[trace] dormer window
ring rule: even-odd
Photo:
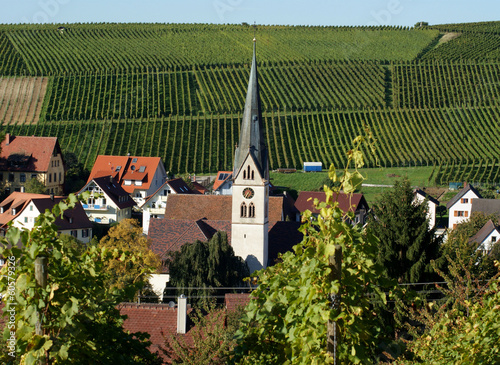
[[[73,217],[69,217],[69,223],[72,224],[73,222]]]

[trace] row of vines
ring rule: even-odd
[[[369,167],[430,166],[442,163],[462,165],[476,164],[483,160],[494,161],[500,154],[500,145],[491,143],[482,143],[493,135],[500,133],[499,112],[494,108],[458,108],[454,109],[401,110],[380,110],[356,112],[290,112],[278,111],[263,114],[267,143],[270,149],[270,168],[289,167],[301,168],[303,161],[321,161],[325,167],[333,163],[339,167],[345,160],[345,151],[349,150],[352,140],[369,126],[377,141],[375,155],[367,154]],[[233,162],[235,145],[239,135],[240,115],[221,114],[208,116],[200,115],[140,119],[41,123],[34,125],[10,125],[5,131],[20,135],[45,135],[58,136],[63,149],[77,154],[86,167],[91,167],[97,154],[156,156],[161,157],[169,171],[177,173],[190,172],[212,172],[231,169]]]
[[[57,26],[39,28],[14,26],[4,29],[5,36],[22,56],[30,75],[53,75],[61,73],[98,72],[115,70],[154,69],[169,71],[178,68],[204,67],[208,65],[242,65],[248,63],[252,50],[253,27],[232,25],[207,27],[192,27],[187,30],[181,30],[167,26],[147,25],[114,26],[110,24],[107,28],[91,29],[77,25],[68,25],[59,31]],[[377,60],[390,61],[413,60],[439,33],[435,30],[408,30],[378,27],[358,29],[337,30],[320,27],[260,27],[258,31],[259,57],[260,62],[312,62],[330,60]]]
[[[280,67],[260,67],[261,98],[263,110],[270,112],[280,110],[299,111],[354,110],[384,109],[391,106],[402,109],[427,108],[442,108],[466,106],[481,107],[498,105],[500,98],[500,65],[493,63],[460,63],[438,62],[415,64],[408,63],[384,65],[370,62],[299,64]],[[140,118],[159,118],[171,115],[184,115],[238,113],[243,109],[249,71],[248,67],[201,67],[192,71],[135,73],[125,74],[115,72],[89,73],[52,77],[41,120],[50,121],[73,120],[94,120]],[[19,119],[2,119],[4,124],[23,122]],[[0,102],[0,109],[9,99],[5,96]],[[7,85],[2,95],[10,93]]]

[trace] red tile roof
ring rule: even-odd
[[[218,189],[225,181],[231,178],[232,178],[232,171],[219,171],[213,185],[213,189],[214,191]]]
[[[200,219],[205,218],[209,220],[222,221],[231,221],[232,215],[232,195],[182,195],[169,195],[167,199],[165,218],[169,219],[188,220],[194,221]],[[284,197],[280,196],[276,197],[270,197],[269,202],[269,221],[281,221],[283,215]]]
[[[225,295],[225,305],[227,310],[230,311],[234,311],[238,310],[243,307],[244,307],[249,303],[251,298],[251,294],[249,293],[244,293],[238,294],[228,293],[226,294]]]
[[[54,152],[61,153],[61,150],[57,138],[55,137],[14,136],[7,134],[5,139],[0,143],[0,170],[5,171],[19,171],[42,172],[48,171],[51,158]],[[27,163],[23,166],[16,167],[12,166],[12,161],[18,161],[21,159]]]
[[[38,210],[43,213],[48,209],[50,210],[56,204],[63,200],[63,197],[54,197],[53,201],[50,195],[25,193],[19,192],[12,192],[5,200],[0,203],[0,207],[4,208],[4,212],[0,214],[0,224],[2,228],[5,228],[7,223],[13,220],[20,215],[32,200]],[[59,230],[66,230],[92,228],[92,225],[80,203],[78,203],[73,209],[69,209],[64,212],[63,218],[57,216],[55,223],[58,227]],[[16,214],[12,215],[12,208],[16,208]]]
[[[151,241],[151,249],[163,259],[171,251],[178,251],[186,243],[191,243],[197,240],[205,242],[211,239],[217,231],[223,231],[227,233],[229,245],[231,242],[231,221],[218,221],[202,219],[196,221],[188,220],[183,220],[159,219],[151,218],[150,223],[148,236]],[[280,254],[291,250],[293,246],[302,241],[303,235],[298,230],[300,223],[296,222],[275,221],[269,223],[268,258],[270,263],[274,263]]]
[[[147,190],[150,186],[156,171],[161,162],[161,158],[157,157],[120,156],[99,155],[95,162],[89,177],[88,182],[95,178],[111,175],[123,188],[126,191],[130,194],[136,189]],[[130,185],[125,185],[123,180],[138,180],[142,181],[142,186]]]
[[[336,196],[334,193],[333,199],[338,201],[340,209],[345,212],[350,211],[354,212],[359,209],[368,209],[368,205],[363,195],[359,193],[349,194],[341,193]],[[318,199],[320,201],[326,201],[326,196],[324,192],[318,192],[302,191],[299,195],[295,203],[295,206],[299,212],[303,212],[306,210],[310,210],[313,214],[317,214],[320,212],[314,206],[314,199]]]
[[[168,360],[164,354],[160,350],[165,345],[165,336],[177,334],[177,308],[170,308],[168,304],[164,304],[144,303],[140,304],[132,303],[121,303],[118,307],[122,315],[128,316],[124,323],[124,328],[132,333],[137,332],[145,332],[150,334],[150,340],[152,343],[149,350],[153,353],[157,351],[163,356],[164,360]],[[186,341],[192,341],[190,334],[192,328],[188,328],[186,335]],[[188,308],[188,314],[192,310]]]

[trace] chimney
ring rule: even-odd
[[[54,200],[54,194],[52,191],[50,194],[50,198],[53,202]]]
[[[10,133],[7,133],[5,137],[6,139],[6,145],[9,145],[10,143]]]
[[[177,312],[177,333],[180,334],[184,334],[186,333],[187,313],[187,299],[184,294],[180,295],[178,299]]]

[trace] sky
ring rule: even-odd
[[[500,20],[500,0],[306,0],[136,0],[0,0],[0,23],[52,23],[129,22],[182,23],[201,23],[238,24],[243,22],[260,24],[358,26],[376,25],[411,26],[420,21],[437,24]]]

